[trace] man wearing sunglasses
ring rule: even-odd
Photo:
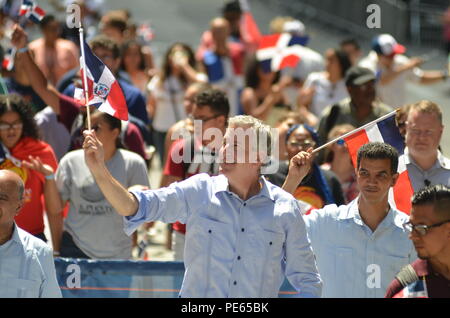
[[[417,252],[419,259],[404,268],[391,283],[387,290],[386,297],[390,298],[408,295],[411,297],[412,284],[422,281],[423,286],[422,297],[439,298],[450,298],[450,188],[443,185],[437,185],[433,186],[429,186],[415,193],[412,199],[412,208],[409,222],[404,224],[404,228],[410,233],[409,236],[413,243]]]

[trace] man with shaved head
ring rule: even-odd
[[[210,32],[211,36],[210,43],[206,46],[200,45],[196,55],[208,77],[208,82],[215,88],[221,89],[226,92],[229,100],[230,108],[230,117],[242,113],[240,105],[240,93],[244,86],[243,72],[245,51],[243,45],[240,43],[230,40],[231,28],[229,21],[222,17],[216,17],[210,21]]]
[[[0,298],[20,298],[61,297],[61,292],[57,283],[54,263],[51,249],[41,240],[36,238],[30,234],[17,227],[14,221],[14,217],[19,214],[23,204],[24,185],[22,179],[14,172],[7,170],[0,170],[0,288]]]

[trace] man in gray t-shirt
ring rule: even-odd
[[[63,157],[57,170],[56,179],[58,189],[63,201],[69,201],[69,212],[64,224],[64,233],[60,256],[75,257],[70,255],[65,255],[64,247],[67,234],[71,236],[75,245],[86,255],[90,258],[106,259],[131,259],[132,241],[123,231],[123,220],[106,200],[98,187],[85,163],[83,150],[75,150]],[[147,170],[144,160],[139,155],[123,149],[117,149],[116,153],[105,163],[112,176],[127,188],[134,185],[149,186]]]

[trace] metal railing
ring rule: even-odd
[[[441,17],[445,9],[444,2],[438,2],[419,0],[411,0],[408,4],[399,0],[260,0],[275,8],[280,9],[292,16],[300,18],[306,23],[313,21],[328,27],[351,34],[356,37],[370,39],[377,34],[384,33],[390,33],[401,43],[407,42],[419,45],[434,46],[442,46],[443,42]],[[371,13],[366,10],[370,4],[378,4],[381,10],[381,29],[372,29],[367,26],[367,19]]]

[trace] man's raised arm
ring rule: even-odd
[[[53,108],[56,114],[60,114],[60,102],[59,93],[48,81],[31,56],[29,51],[27,49],[27,35],[23,29],[19,25],[15,25],[12,37],[12,45],[17,48],[16,59],[16,68],[18,67],[23,68],[28,76],[30,82],[33,89],[46,104]]]

